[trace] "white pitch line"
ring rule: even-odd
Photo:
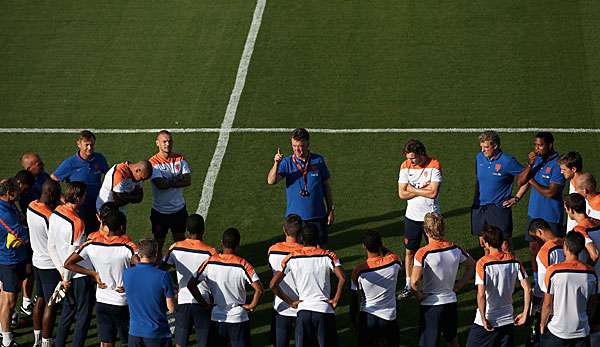
[[[493,130],[503,133],[531,133],[539,131],[548,131],[558,133],[600,133],[600,128],[341,128],[337,129],[333,128],[306,128],[313,133],[340,134],[347,134],[372,133],[376,134],[393,133],[478,133],[487,130]],[[294,128],[226,128],[165,128],[174,133],[217,133],[221,134],[234,133],[290,133]],[[0,128],[0,133],[41,133],[48,134],[77,133],[84,129],[74,128]],[[140,128],[133,129],[107,128],[88,128],[91,132],[102,134],[150,133],[156,133],[164,129]]]
[[[261,24],[263,14],[266,4],[266,0],[257,0],[251,25],[248,33],[243,52],[238,68],[235,83],[227,107],[223,121],[220,128],[218,141],[204,181],[201,198],[196,212],[206,219],[207,215],[212,199],[215,183],[217,179],[228,143],[231,130],[236,114],[237,109],[240,98],[243,91],[250,62],[253,53],[254,47]]]

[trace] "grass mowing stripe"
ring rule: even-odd
[[[241,95],[244,88],[246,78],[255,43],[260,27],[264,10],[266,4],[266,0],[257,0],[253,17],[237,72],[235,84],[228,103],[224,119],[220,128],[218,141],[204,181],[201,198],[196,212],[206,218],[210,204],[212,199],[214,186],[220,170],[222,161],[229,141],[230,130],[233,124]]]

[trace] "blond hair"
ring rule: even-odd
[[[423,227],[425,232],[428,237],[435,240],[439,240],[443,239],[444,235],[444,230],[445,222],[443,217],[440,213],[434,212],[430,212],[425,215]]]

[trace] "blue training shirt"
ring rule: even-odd
[[[324,200],[324,192],[323,183],[329,179],[330,174],[323,157],[314,153],[310,153],[310,160],[307,181],[309,196],[301,196],[300,193],[304,186],[304,181],[302,171],[298,169],[291,156],[284,157],[280,163],[277,174],[285,178],[286,186],[286,195],[287,203],[286,216],[293,214],[297,214],[304,220],[311,220],[324,218],[327,212]],[[299,161],[303,169],[305,164]]]
[[[27,262],[28,255],[28,246],[25,244],[29,242],[28,232],[21,222],[17,208],[15,204],[0,200],[0,264],[5,265],[13,265]],[[9,232],[24,242],[18,248],[7,248],[7,237]]]
[[[19,202],[19,206],[22,212],[26,214],[27,208],[32,201],[37,200],[41,197],[42,187],[46,180],[51,179],[50,175],[44,171],[35,177],[34,183],[27,192],[21,195]]]
[[[555,223],[560,223],[563,219],[563,207],[562,194],[558,194],[559,197],[547,198],[540,194],[533,186],[531,190],[528,208],[528,216],[531,218],[541,218],[548,222]],[[565,180],[560,170],[560,165],[558,164],[559,154],[555,153],[549,157],[547,161],[543,162],[542,158],[537,156],[532,166],[532,170],[536,171],[534,178],[540,185],[547,187],[552,183],[560,185],[562,190],[565,184]]]
[[[83,182],[87,185],[86,192],[86,197],[82,208],[89,211],[95,211],[97,197],[99,193],[102,183],[102,174],[105,174],[109,169],[108,163],[103,155],[99,153],[94,153],[90,159],[86,160],[82,158],[78,152],[74,155],[69,157],[62,162],[53,174],[61,181],[72,182]]]
[[[523,170],[523,166],[513,157],[500,151],[488,159],[481,151],[476,155],[476,174],[479,187],[479,191],[478,204],[481,206],[494,204],[501,208],[503,202],[512,196],[512,185],[515,177]]]
[[[130,321],[129,334],[133,336],[153,339],[170,338],[171,335],[166,314],[167,310],[165,298],[174,296],[174,292],[170,276],[167,272],[156,268],[153,264],[143,263],[139,263],[135,266],[124,271],[123,279],[125,291],[127,298],[130,316]]]

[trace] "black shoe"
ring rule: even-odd
[[[405,288],[401,290],[399,294],[397,296],[397,300],[400,301],[406,300],[408,298],[413,295],[413,294],[412,290],[406,287]]]

